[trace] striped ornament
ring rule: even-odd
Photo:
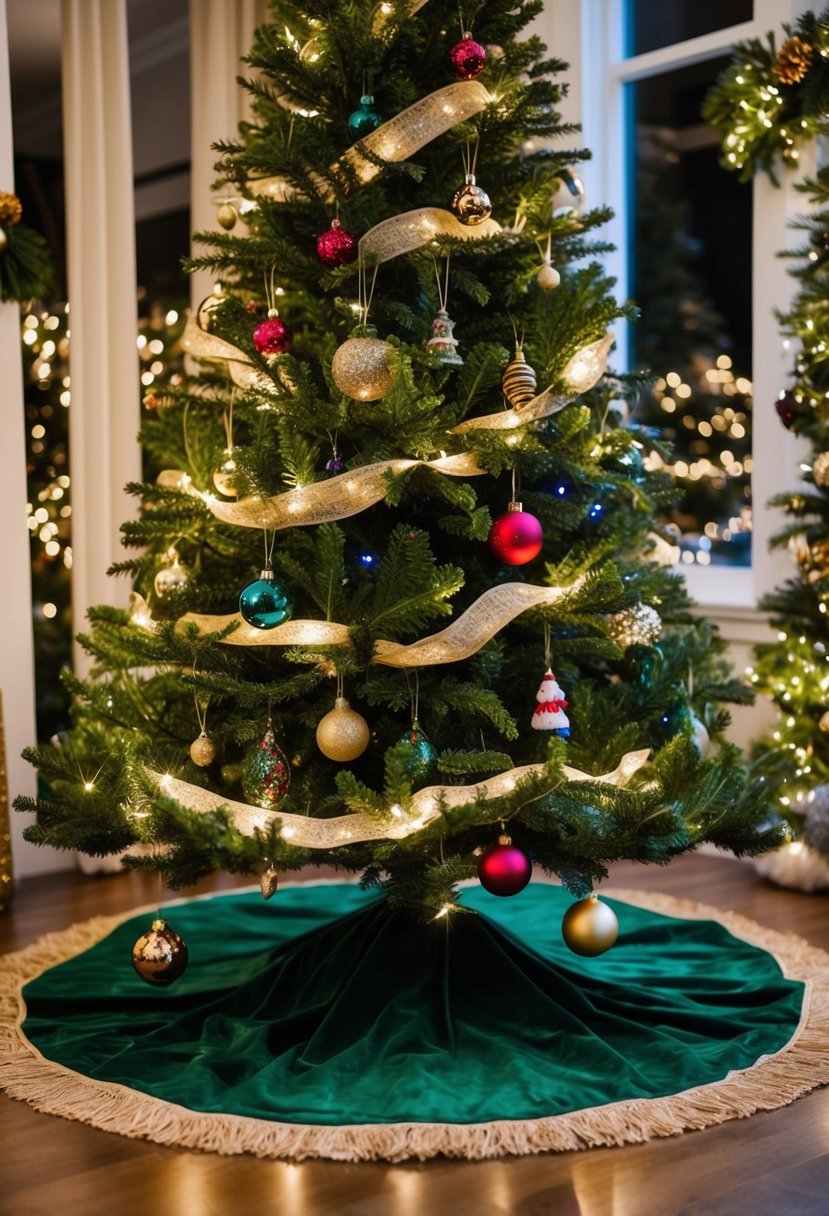
[[[501,390],[509,405],[517,409],[531,401],[536,395],[537,379],[535,370],[527,363],[522,349],[516,345],[515,355],[504,371],[501,380]]]

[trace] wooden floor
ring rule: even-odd
[[[829,1216],[829,1089],[821,1089],[780,1110],[640,1146],[472,1163],[438,1161],[410,1165],[266,1162],[247,1157],[225,1158],[158,1147],[34,1112],[21,1103],[0,1097],[0,1213],[4,1216],[234,1216],[315,1216],[318,1212],[346,1216],[778,1216]],[[775,929],[793,932],[829,950],[829,897],[779,891],[756,878],[750,866],[726,858],[693,856],[679,859],[669,868],[617,865],[611,878],[615,885],[668,892],[741,913]],[[0,916],[0,952],[22,948],[41,934],[93,915],[115,913],[156,899],[155,879],[134,874],[87,878],[75,873],[28,880],[21,885],[10,910]]]

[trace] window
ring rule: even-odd
[[[768,551],[768,542],[783,520],[764,506],[774,493],[798,482],[797,441],[780,427],[773,404],[789,377],[791,352],[785,351],[773,315],[791,297],[793,285],[777,252],[798,243],[786,224],[804,205],[788,178],[778,190],[763,177],[744,187],[716,165],[718,151],[699,114],[700,100],[736,42],[765,34],[797,16],[796,0],[724,0],[714,7],[689,0],[560,0],[540,21],[539,31],[555,52],[572,64],[565,118],[583,124],[583,142],[594,158],[580,169],[590,203],[609,204],[616,212],[608,234],[617,250],[605,259],[620,296],[639,297],[645,313],[638,333],[623,323],[618,327],[614,367],[648,361],[665,381],[650,404],[661,426],[679,424],[686,449],[687,487],[684,570],[693,597],[711,610],[723,605],[742,613],[792,572],[786,554]],[[663,323],[657,303],[669,258],[660,258],[657,221],[669,226],[671,206],[683,220],[672,228],[687,299],[669,282],[675,310],[695,315],[698,325],[682,335],[688,367],[657,367],[653,355],[641,360]],[[684,424],[686,394],[706,389],[707,411]],[[715,459],[720,454],[715,483],[705,484],[699,465]],[[748,537],[752,499],[754,506],[750,547]],[[751,427],[749,421],[751,391],[755,402]]]

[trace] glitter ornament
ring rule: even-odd
[[[337,267],[349,264],[355,260],[358,250],[358,243],[354,236],[346,230],[338,219],[334,219],[330,229],[319,236],[316,243],[317,254],[321,262],[328,267]]]
[[[448,60],[450,69],[458,80],[466,81],[475,79],[483,72],[486,65],[487,54],[485,48],[473,39],[471,33],[467,31],[463,35],[462,40],[453,45],[448,52]]]
[[[373,327],[363,326],[336,350],[332,362],[332,376],[338,389],[346,395],[360,401],[375,401],[384,397],[391,387],[394,380],[394,373],[387,361],[392,348],[389,343],[377,338]]]
[[[335,456],[328,460],[325,466],[326,471],[333,475],[339,475],[345,468],[345,464],[343,460],[337,456]]]
[[[253,332],[253,343],[258,353],[266,357],[280,355],[289,350],[292,344],[292,333],[290,329],[279,317],[275,309],[269,309],[267,318],[258,324]]]
[[[662,632],[662,622],[657,611],[651,607],[641,603],[610,615],[606,618],[608,623],[610,636],[622,649],[635,644],[651,645],[660,639]]]
[[[501,391],[508,402],[512,407],[517,409],[531,401],[536,396],[537,388],[537,381],[536,372],[527,362],[522,348],[516,344],[514,356],[505,369],[501,378]]]
[[[562,738],[569,738],[570,734],[569,720],[564,711],[569,704],[549,667],[545,674],[536,696],[537,703],[531,719],[531,727],[536,730],[550,731]]]
[[[822,488],[829,488],[829,452],[823,452],[817,456],[813,462],[812,471],[814,481],[816,485]]]
[[[432,338],[427,341],[426,347],[438,363],[449,366],[463,366],[463,360],[457,351],[458,342],[453,333],[454,324],[445,309],[440,308],[432,324]]]
[[[558,287],[560,283],[561,279],[559,272],[555,269],[549,261],[545,261],[536,276],[536,282],[543,291],[549,291]]]
[[[375,130],[381,125],[382,119],[379,113],[374,109],[374,99],[372,95],[366,94],[361,96],[358,109],[351,113],[347,121],[348,131],[351,138],[356,141],[363,138]]]
[[[363,716],[351,709],[346,697],[336,697],[334,708],[322,718],[317,727],[316,736],[317,745],[326,757],[337,762],[342,763],[356,759],[366,750],[370,737],[369,727]]]
[[[218,207],[217,214],[217,221],[224,230],[229,231],[234,228],[239,217],[236,207],[230,201],[225,201]]]
[[[291,777],[289,763],[277,741],[271,723],[256,746],[247,756],[242,781],[242,790],[246,801],[267,810],[275,810],[285,798],[289,789]]]
[[[275,578],[271,567],[267,566],[260,572],[260,577],[246,586],[241,593],[239,603],[239,611],[244,620],[258,629],[271,629],[290,619],[293,611],[293,600],[290,594]]]
[[[405,743],[409,754],[405,762],[405,771],[408,776],[418,780],[426,780],[433,774],[437,760],[437,750],[420,728],[417,719],[414,719],[411,726],[398,740],[398,746]]]
[[[0,190],[0,225],[3,228],[9,228],[19,223],[22,218],[23,211],[21,202],[18,196],[13,193]]]
[[[186,968],[188,960],[188,950],[184,941],[168,924],[165,919],[160,917],[152,921],[151,931],[139,937],[133,948],[132,957],[133,967],[142,980],[154,986],[164,987],[171,984],[182,975]]]
[[[478,862],[478,876],[482,886],[491,894],[498,896],[509,896],[517,894],[525,888],[529,882],[532,874],[532,862],[524,852],[512,844],[511,838],[507,835],[501,835],[497,843],[482,854]]]
[[[215,759],[218,753],[218,747],[203,729],[200,734],[192,743],[189,750],[190,756],[193,762],[200,767],[208,767]]]
[[[616,941],[619,928],[617,917],[609,906],[598,900],[594,892],[589,897],[579,901],[570,906],[564,916],[562,924],[562,935],[566,944],[572,952],[583,957],[595,957],[607,951]]]
[[[521,502],[511,501],[506,512],[494,520],[489,533],[488,542],[493,553],[503,562],[510,565],[523,565],[533,560],[540,552],[543,542],[543,533],[541,525],[537,518],[524,510]]]
[[[276,891],[278,886],[278,871],[269,863],[266,864],[259,874],[260,887],[263,897],[266,901],[270,899]]]
[[[156,595],[161,599],[171,600],[184,594],[188,589],[190,582],[190,571],[180,563],[178,554],[174,549],[167,553],[167,559],[172,561],[171,565],[162,568],[156,573],[153,584]]]
[[[801,407],[802,403],[797,401],[794,394],[790,391],[784,391],[780,393],[775,405],[776,410],[782,422],[786,429],[790,429],[802,412]]]
[[[475,174],[466,173],[465,182],[452,196],[449,203],[449,208],[461,224],[468,226],[475,226],[482,223],[491,215],[492,207],[491,201],[485,191],[476,184]]]
[[[232,483],[232,478],[236,471],[236,466],[232,449],[226,449],[226,459],[218,470],[213,473],[213,481],[216,488],[221,494],[227,497],[237,497],[237,491]]]

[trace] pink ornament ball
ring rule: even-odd
[[[318,257],[323,264],[329,267],[337,267],[347,265],[354,261],[357,255],[358,247],[355,237],[344,228],[338,220],[334,220],[330,229],[319,236],[316,245]]]
[[[292,333],[289,327],[277,316],[271,317],[270,316],[256,326],[253,333],[253,342],[256,349],[261,355],[277,355],[285,353],[292,346]]]
[[[465,33],[463,39],[449,49],[448,58],[450,68],[458,80],[466,81],[476,79],[483,71],[486,64],[486,51],[484,47],[473,39],[470,33]]]
[[[484,852],[478,861],[478,875],[482,886],[490,893],[497,896],[510,896],[518,893],[526,887],[532,875],[532,863],[529,857],[520,849],[511,844],[510,837],[500,837],[498,843]]]
[[[520,504],[511,504],[509,510],[495,519],[490,530],[488,541],[491,550],[498,559],[506,564],[518,566],[532,561],[540,552],[543,544],[543,531],[539,520],[533,515],[520,509]]]

